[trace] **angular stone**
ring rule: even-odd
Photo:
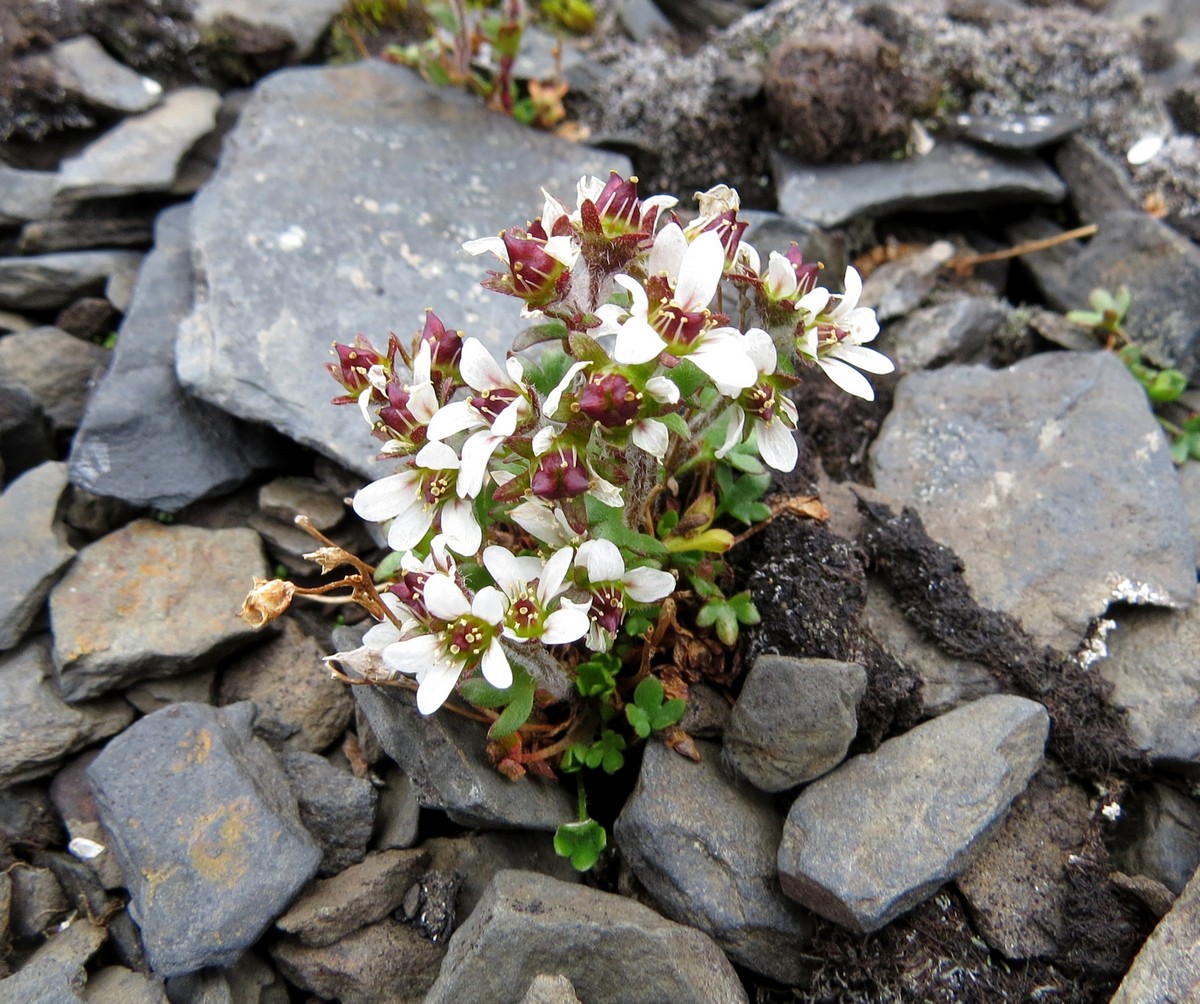
[[[786,656],[760,655],[748,673],[724,736],[723,758],[731,771],[765,792],[780,792],[820,776],[840,764],[857,732],[856,706],[866,692],[867,678],[863,666],[826,659],[798,659]]]
[[[329,879],[318,880],[308,887],[286,913],[276,921],[276,927],[285,932],[296,935],[305,946],[327,946],[357,930],[382,919],[400,906],[406,892],[427,866],[430,857],[425,850],[387,850],[370,856]]]
[[[1026,256],[1028,265],[1051,306],[1063,311],[1085,307],[1088,291],[1099,286],[1113,291],[1124,284],[1131,293],[1131,304],[1122,328],[1142,350],[1146,361],[1158,367],[1177,367],[1193,378],[1200,374],[1200,248],[1166,224],[1141,211],[1108,213],[1097,220],[1098,232],[1084,246],[1076,243]],[[1013,229],[1014,234],[1045,236],[1055,228]]]
[[[0,474],[11,480],[20,474],[46,461],[58,459],[58,450],[53,440],[50,423],[31,394],[15,384],[0,382]]]
[[[195,201],[193,222],[199,298],[178,339],[178,372],[184,386],[235,415],[267,424],[368,477],[380,472],[371,459],[379,450],[356,409],[326,406],[337,387],[323,370],[331,344],[362,332],[382,345],[393,329],[404,339],[420,328],[429,305],[448,323],[480,338],[497,353],[509,346],[520,303],[479,287],[491,264],[460,252],[461,243],[535,216],[542,203],[539,186],[569,199],[581,174],[604,174],[627,163],[519,126],[464,94],[425,85],[412,71],[374,61],[351,66],[284,71],[261,83],[231,134],[218,173]],[[443,153],[466,135],[472,136],[472,158],[446,158]],[[345,213],[328,213],[329,205],[345,206]],[[335,163],[355,164],[349,173]],[[397,171],[408,179],[397,187]]]
[[[215,667],[173,677],[140,681],[124,691],[124,698],[143,714],[149,714],[170,704],[186,702],[209,704],[234,702],[218,702],[214,700],[217,672]]]
[[[668,999],[674,1004],[737,1004],[748,999],[731,965],[711,939],[700,932],[665,919],[633,900],[528,872],[502,871],[496,875],[476,910],[452,937],[439,975],[424,1004],[452,1004],[463,1000],[518,1001],[535,976],[551,971],[568,977],[580,998],[590,1004],[655,1004]]]
[[[287,780],[268,747],[252,736],[253,706],[247,703],[224,709],[195,704],[176,704],[146,717],[109,744],[88,770],[100,814],[129,885],[132,912],[141,929],[147,957],[155,973],[169,977],[211,966],[230,965],[254,942],[316,872],[322,854],[300,822],[297,805]]]
[[[904,375],[923,369],[931,369],[950,363],[967,363],[984,361],[993,338],[1010,320],[1013,311],[1002,300],[984,297],[962,297],[920,309],[884,330],[875,347],[894,361],[898,372]]]
[[[1118,859],[1123,871],[1155,880],[1176,895],[1181,894],[1188,881],[1200,865],[1200,805],[1173,786],[1159,782],[1150,785],[1123,804],[1126,818],[1119,833],[1121,849]]]
[[[69,701],[83,700],[142,679],[188,672],[209,664],[256,639],[255,631],[236,615],[252,577],[265,574],[258,536],[248,529],[214,530],[139,520],[95,542],[80,552],[68,573],[51,592],[50,606],[60,690]]]
[[[1016,800],[984,851],[957,879],[957,886],[966,899],[980,935],[1007,958],[1057,957],[1070,947],[1068,920],[1063,908],[1071,885],[1066,865],[1070,854],[1085,843],[1091,813],[1086,793],[1049,765]]]
[[[1081,117],[1074,115],[1037,114],[1027,115],[972,115],[964,114],[956,117],[954,121],[962,129],[965,136],[975,142],[1003,151],[1030,151],[1061,142],[1086,124]]]
[[[1109,686],[1109,702],[1124,710],[1129,737],[1153,760],[1200,774],[1200,663],[1196,660],[1200,647],[1200,605],[1194,604],[1185,611],[1127,610],[1117,616],[1117,627],[1104,637],[1108,653],[1094,668]]]
[[[488,828],[511,828],[550,831],[574,819],[574,800],[564,787],[526,777],[516,784],[500,775],[486,758],[486,731],[475,724],[453,715],[420,716],[411,694],[388,688],[355,686],[352,693],[388,755],[408,774],[416,788],[421,806],[445,810],[453,820],[464,825]]]
[[[952,548],[965,563],[965,578],[978,603],[1017,617],[1037,640],[1073,652],[1090,625],[1115,600],[1175,606],[1189,603],[1195,591],[1195,560],[1182,499],[1165,440],[1140,387],[1116,356],[1102,352],[1038,354],[1003,370],[956,366],[906,376],[898,385],[893,408],[870,452],[875,486],[899,503],[916,507],[931,538]],[[989,532],[978,532],[984,518]]]
[[[143,248],[153,243],[153,226],[158,207],[148,206],[132,211],[126,210],[119,216],[105,216],[101,208],[92,213],[82,212],[62,218],[29,222],[22,227],[17,246],[19,253],[29,255],[98,248]]]
[[[233,967],[222,969],[208,969],[167,980],[167,995],[172,1004],[289,1004],[290,996],[282,978],[275,969],[252,950],[244,954]]]
[[[1140,210],[1140,200],[1128,176],[1128,172],[1095,141],[1082,136],[1072,136],[1057,152],[1054,159],[1056,169],[1068,186],[1070,202],[1083,223],[1094,222],[1111,212]]]
[[[380,790],[376,829],[372,844],[379,849],[406,848],[413,846],[417,842],[420,813],[420,805],[414,786],[406,774],[395,764],[390,763],[381,770],[384,787]]]
[[[305,515],[318,530],[328,531],[338,524],[346,515],[348,509],[342,499],[315,478],[295,477],[281,477],[263,485],[258,496],[259,506],[264,515],[289,523],[298,515]]]
[[[1200,940],[1195,936],[1200,923],[1200,870],[1191,879],[1171,910],[1159,923],[1139,952],[1110,1004],[1170,1004],[1196,1000],[1200,993]]]
[[[224,705],[252,699],[258,708],[255,731],[271,745],[283,751],[320,752],[342,737],[352,717],[355,705],[346,685],[331,677],[322,660],[325,654],[321,647],[292,620],[284,620],[281,636],[266,642],[230,664],[223,673],[217,703]]]
[[[117,733],[131,722],[134,711],[117,697],[86,704],[67,705],[58,695],[53,685],[53,670],[48,639],[41,637],[29,641],[14,651],[0,657],[0,707],[5,711],[0,717],[0,787],[49,774],[62,759],[92,743]]]
[[[556,975],[539,974],[531,982],[525,996],[521,998],[520,1004],[581,1004],[569,979],[560,974]]]
[[[77,552],[67,543],[63,529],[56,518],[60,498],[66,486],[66,465],[59,463],[47,462],[25,473],[12,482],[0,496],[0,553],[5,556],[6,573],[0,578],[0,651],[11,649],[20,641],[42,608],[46,597],[63,568]]]
[[[84,999],[90,1004],[169,1004],[167,996],[161,979],[142,974],[121,966],[109,965],[89,975]]]
[[[113,332],[118,315],[110,303],[103,297],[84,297],[60,311],[55,320],[55,326],[68,334],[85,341],[104,340]],[[104,349],[105,369],[111,358],[111,350]],[[150,239],[149,231],[147,232],[147,243]],[[78,424],[77,420],[72,427]]]
[[[188,238],[189,207],[181,206],[163,212],[156,226],[155,250],[147,257],[121,327],[109,372],[94,393],[72,446],[70,465],[72,483],[93,493],[172,512],[200,498],[227,493],[259,469],[273,465],[279,446],[264,430],[247,427],[208,404],[184,395],[174,375],[174,331],[181,318],[191,309],[193,280]]]
[[[862,305],[872,307],[881,323],[906,315],[922,303],[933,289],[942,268],[954,253],[954,246],[949,241],[939,240],[910,256],[882,264],[872,272],[865,282],[860,301]]]
[[[233,0],[196,0],[193,16],[198,24],[207,28],[220,30],[223,21],[229,19],[249,25],[282,31],[293,40],[295,48],[294,56],[299,60],[308,56],[333,19],[345,6],[338,0]]]
[[[997,157],[966,144],[940,143],[927,155],[898,161],[876,161],[850,165],[805,165],[778,151],[772,154],[780,212],[827,227],[839,226],[858,216],[878,217],[899,211],[952,212],[994,205],[1037,202],[1058,203],[1067,192],[1061,180],[1038,157]]]
[[[183,156],[201,137],[214,128],[221,101],[218,92],[202,87],[186,87],[169,93],[157,107],[140,115],[127,118],[92,143],[77,156],[64,160],[60,167],[59,199],[74,201],[168,191],[173,185]]]
[[[99,345],[82,340],[52,325],[0,337],[0,371],[5,372],[7,380],[25,388],[36,398],[57,432],[71,431],[79,425],[89,393],[108,367],[112,353]]]
[[[106,935],[105,927],[80,919],[56,934],[33,954],[15,975],[0,981],[0,1003],[5,1004],[72,1004],[85,1001],[84,988],[87,978],[84,967],[104,942]]]
[[[98,250],[92,251],[65,252],[38,256],[0,258],[0,306],[20,310],[57,310],[79,298],[102,290],[108,278],[123,268],[134,267],[142,259],[138,252]]]
[[[1041,765],[1050,722],[1044,707],[1024,698],[997,694],[966,705],[883,743],[876,752],[856,757],[803,790],[788,814],[777,860],[784,893],[831,920],[856,931],[874,932],[926,898],[965,869],[984,838]]]
[[[41,938],[50,926],[62,920],[70,909],[70,904],[53,872],[45,868],[39,868],[19,861],[7,871],[12,883],[9,929],[17,942],[26,942]]]
[[[62,846],[62,828],[45,788],[34,783],[0,788],[0,848],[7,846],[12,850],[30,855],[51,846]]]
[[[93,107],[112,112],[130,114],[145,111],[157,103],[162,95],[162,86],[152,79],[142,76],[111,57],[93,37],[86,35],[58,43],[47,54],[54,68],[57,83],[65,90],[77,94]]]
[[[924,712],[927,717],[937,716],[960,705],[997,692],[1000,688],[998,681],[983,664],[946,655],[936,644],[923,638],[908,621],[885,587],[873,579],[868,581],[867,602],[863,612],[863,623],[866,631],[883,650],[918,674],[922,682],[921,697]]]
[[[322,848],[321,876],[333,875],[351,865],[362,861],[374,827],[378,796],[370,781],[352,776],[315,753],[291,752],[280,755],[280,763],[298,800],[301,821]]]
[[[651,742],[646,747],[638,783],[614,825],[613,835],[624,860],[667,916],[707,933],[733,961],[782,984],[800,983],[804,969],[800,954],[812,938],[814,920],[784,896],[778,882],[776,858],[783,827],[782,815],[766,795],[735,783],[722,771],[718,746],[697,741],[702,760],[698,764],[680,756],[661,743]]]
[[[0,163],[0,226],[11,226],[42,218],[48,215],[60,184],[57,172],[31,171],[16,169]]]
[[[278,939],[268,948],[280,970],[290,982],[325,999],[335,999],[344,1004],[421,1004],[437,975],[443,956],[443,948],[424,938],[412,928],[392,919],[386,919],[356,932],[329,946],[310,947],[289,939]],[[473,999],[469,993],[462,1000]]]

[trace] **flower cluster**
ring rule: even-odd
[[[849,268],[841,295],[818,286],[819,270],[794,248],[762,258],[744,239],[736,192],[722,185],[699,196],[700,216],[683,223],[670,196],[638,197],[637,180],[612,176],[581,179],[572,210],[547,193],[539,219],[463,246],[498,263],[483,285],[519,299],[529,325],[501,364],[480,341],[448,327],[431,311],[411,348],[393,338],[382,352],[360,337],[353,345],[338,345],[330,371],[368,422],[395,470],[357,492],[352,506],[364,520],[385,524],[393,559],[380,569],[378,585],[386,618],[363,641],[390,672],[416,678],[420,712],[430,714],[475,672],[499,691],[513,686],[515,663],[553,693],[535,649],[578,644],[580,652],[607,653],[616,646],[630,610],[649,611],[676,591],[678,575],[698,572],[733,539],[709,527],[715,509],[701,506],[704,534],[680,520],[679,475],[697,463],[756,453],[768,467],[787,472],[796,464],[797,408],[789,396],[802,366],[817,365],[845,391],[870,400],[874,395],[864,373],[889,373],[892,363],[867,345],[879,330],[872,310],[858,305],[862,279]],[[724,313],[726,297],[753,311],[753,327]],[[724,432],[706,445],[711,426]]]

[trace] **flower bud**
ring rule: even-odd
[[[554,450],[543,456],[531,480],[531,490],[535,496],[548,500],[558,500],[575,497],[586,492],[590,486],[589,473],[574,448]]]
[[[255,577],[253,581],[253,588],[244,601],[239,615],[254,628],[260,628],[281,616],[289,607],[296,589],[295,583],[285,580],[275,579],[265,580]]]
[[[637,177],[632,175],[628,180],[623,179],[616,171],[611,171],[609,179],[595,201],[596,208],[599,214],[606,233],[615,234],[638,232],[641,225],[640,203],[637,192]]]
[[[371,367],[381,362],[381,357],[360,334],[352,345],[334,343],[333,350],[338,356],[338,363],[326,363],[325,367],[337,382],[343,386],[351,398],[355,398],[369,386],[368,373]]]
[[[567,266],[546,251],[543,243],[529,238],[516,237],[506,233],[501,236],[508,254],[510,273],[511,292],[535,307],[542,306],[560,297],[559,281],[567,271]]]
[[[445,375],[453,372],[457,366],[462,352],[463,340],[461,332],[446,328],[433,311],[427,309],[425,323],[421,338],[431,345],[431,366],[434,372]]]
[[[640,408],[641,396],[627,378],[617,372],[595,373],[581,392],[578,400],[580,411],[592,420],[607,428],[624,427],[636,417]]]

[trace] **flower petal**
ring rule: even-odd
[[[625,573],[625,565],[619,549],[610,541],[602,539],[593,539],[585,542],[579,547],[576,561],[577,565],[582,564],[586,567],[589,582],[593,584],[620,580]]]
[[[503,621],[508,602],[504,593],[494,586],[486,586],[477,591],[471,603],[471,611],[473,615],[493,625],[498,625]]]
[[[540,574],[542,566],[540,560],[535,557],[519,557],[513,554],[505,547],[498,545],[490,545],[483,550],[483,563],[498,587],[511,599],[523,590],[530,580]]]
[[[796,441],[790,430],[777,419],[767,423],[757,423],[757,437],[758,451],[763,461],[773,469],[783,472],[789,472],[794,469],[798,458],[798,449]]]
[[[456,482],[456,494],[461,498],[476,498],[483,487],[489,462],[498,447],[503,441],[503,437],[484,429],[473,434],[463,443],[461,466]]]
[[[631,439],[634,444],[657,459],[661,464],[669,445],[669,432],[665,424],[655,419],[645,419],[635,425],[631,431]]]
[[[441,511],[440,526],[448,548],[458,554],[471,557],[477,553],[482,541],[482,531],[474,513],[472,501],[465,499],[453,499],[443,505]]]
[[[388,529],[388,545],[395,551],[408,551],[417,546],[433,524],[433,510],[414,497],[414,504],[396,516]]]
[[[741,335],[734,328],[718,328],[706,333],[696,349],[686,357],[710,377],[723,395],[731,397],[741,390],[751,387],[757,382],[759,374],[747,351]]]
[[[354,496],[353,509],[359,517],[369,522],[382,522],[394,517],[403,510],[417,503],[421,474],[413,471],[407,471],[385,477],[361,488]]]
[[[743,410],[739,407],[734,407],[731,419],[724,442],[720,448],[715,451],[715,456],[719,459],[725,456],[741,441],[745,416]]]
[[[645,392],[653,399],[659,403],[668,404],[674,404],[680,399],[680,393],[678,385],[666,377],[662,376],[655,376],[646,381]]]
[[[617,362],[629,365],[637,365],[655,359],[666,347],[666,343],[649,323],[641,317],[631,316],[621,326],[618,331],[612,354]]]
[[[869,381],[857,370],[835,358],[818,358],[817,363],[829,378],[843,390],[852,395],[868,401],[874,401],[874,391]]]
[[[620,580],[624,586],[627,595],[637,603],[648,603],[655,602],[671,594],[676,588],[675,578],[668,572],[647,567],[641,567],[625,572]]]
[[[559,548],[540,571],[537,595],[539,601],[544,607],[562,591],[564,580],[570,568],[574,553],[573,548],[569,547]]]
[[[427,436],[430,441],[441,441],[458,432],[487,426],[486,420],[467,401],[463,400],[450,403],[438,409],[428,422]]]
[[[462,249],[468,253],[475,256],[485,253],[491,253],[507,264],[509,259],[506,246],[500,237],[485,237],[467,241],[462,244]]]
[[[397,642],[386,647],[382,654],[384,664],[391,670],[405,674],[420,677],[426,675],[437,659],[439,648],[439,640],[435,635],[424,634]]]
[[[545,620],[540,640],[547,645],[565,644],[579,640],[588,632],[589,618],[585,608],[563,607],[550,614]]]
[[[480,391],[500,389],[515,389],[506,372],[478,339],[469,336],[464,342],[459,364],[460,374],[465,382],[474,389]]]
[[[744,334],[744,344],[747,354],[754,363],[760,375],[774,374],[777,364],[777,352],[773,341],[768,333],[760,328],[750,328]]]
[[[438,661],[421,679],[418,687],[416,703],[419,712],[426,716],[433,714],[442,706],[458,682],[461,670],[459,666]]]
[[[652,277],[665,272],[671,284],[675,284],[678,278],[680,266],[689,246],[683,231],[678,224],[672,222],[664,226],[656,236],[651,249],[647,267],[648,274]]]
[[[620,488],[592,472],[591,485],[589,494],[607,506],[615,508],[624,508],[624,499]]]
[[[418,452],[416,456],[417,466],[432,470],[457,470],[460,466],[460,460],[454,449],[444,442],[432,441],[426,443]]]
[[[858,345],[848,345],[843,343],[831,351],[830,356],[837,358],[864,371],[876,374],[885,374],[893,372],[895,367],[893,361],[886,356],[876,350]]]
[[[830,316],[835,319],[841,319],[847,317],[857,306],[863,287],[861,276],[854,267],[850,266],[846,271],[844,279],[845,290],[835,308],[830,311]]]
[[[684,311],[692,312],[705,309],[714,296],[724,271],[725,252],[717,231],[705,231],[689,245],[679,266],[679,275],[674,291],[674,299]]]
[[[512,685],[513,677],[511,666],[498,637],[491,640],[481,659],[481,668],[484,678],[493,686],[499,689],[507,689]]]
[[[456,583],[447,575],[438,573],[430,576],[426,581],[423,596],[426,608],[433,616],[446,621],[452,621],[471,612],[471,604]]]
[[[563,393],[568,389],[577,373],[591,365],[591,361],[580,361],[571,365],[563,377],[556,386],[546,397],[543,403],[542,412],[543,417],[552,420],[559,407]]]

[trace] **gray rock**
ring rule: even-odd
[[[233,967],[225,969],[208,969],[168,980],[166,986],[167,996],[172,1004],[289,1004],[290,998],[286,985],[277,971],[253,951],[244,954]]]
[[[637,42],[644,43],[656,38],[674,36],[676,32],[672,24],[652,0],[616,0],[615,7],[623,29]]]
[[[495,875],[504,870],[535,872],[564,883],[580,882],[581,877],[566,859],[555,853],[551,834],[497,831],[472,833],[459,837],[436,837],[423,841],[420,849],[430,853],[430,871],[462,875],[457,898],[457,920],[461,924],[477,906]]]
[[[15,384],[0,382],[0,474],[10,479],[46,461],[58,459],[58,450],[53,440],[50,423],[31,394]]]
[[[731,965],[707,935],[664,919],[632,900],[528,872],[502,871],[496,875],[478,907],[452,938],[439,976],[424,1004],[444,1004],[471,999],[516,1004],[537,974],[557,972],[569,978],[580,998],[592,1004],[652,1004],[669,999],[675,1004],[734,1004],[748,999]]]
[[[189,87],[170,92],[158,106],[140,115],[127,118],[92,143],[77,156],[64,160],[60,167],[59,200],[77,201],[168,191],[172,188],[183,156],[205,134],[214,128],[221,99],[217,92],[203,87]]]
[[[839,226],[858,216],[878,217],[898,211],[951,212],[987,205],[1037,202],[1058,203],[1067,191],[1059,178],[1038,158],[997,157],[965,144],[941,143],[927,155],[899,161],[876,161],[850,165],[803,165],[785,153],[773,152],[772,161],[780,211],[793,218],[808,220],[825,227]]]
[[[361,862],[347,868],[338,875],[312,883],[284,915],[276,921],[276,927],[299,938],[302,944],[310,946],[325,946],[337,941],[357,930],[382,919],[400,906],[406,892],[428,865],[429,855],[425,850],[391,850],[369,855]]]
[[[1131,610],[1119,614],[1116,629],[1104,636],[1109,658],[1102,659],[1094,668],[1110,687],[1109,702],[1124,710],[1129,736],[1151,759],[1198,773],[1200,769],[1200,670],[1195,656],[1200,647],[1200,606],[1194,605],[1182,612]]]
[[[259,469],[272,466],[279,446],[260,429],[248,428],[212,406],[184,395],[175,377],[173,332],[180,319],[191,309],[193,278],[188,247],[189,207],[177,207],[164,212],[157,222],[155,249],[146,260],[119,334],[110,371],[94,393],[72,446],[70,461],[72,483],[97,494],[172,512],[200,498],[227,493]]]
[[[726,694],[700,681],[688,687],[687,709],[679,725],[688,735],[697,738],[721,738],[728,727],[731,713],[731,704]]]
[[[486,758],[486,731],[477,724],[452,715],[420,716],[410,693],[393,688],[355,686],[352,692],[384,749],[414,782],[422,806],[446,811],[453,820],[464,825],[552,831],[575,818],[573,797],[562,787],[528,777],[515,784],[499,774]]]
[[[873,307],[880,323],[908,314],[922,303],[934,287],[941,269],[954,253],[954,246],[949,241],[938,240],[911,256],[884,263],[874,270],[866,280],[860,299],[861,305]]]
[[[71,1004],[85,1001],[83,994],[87,978],[84,967],[104,942],[106,935],[105,928],[82,919],[75,921],[44,944],[30,957],[15,975],[0,981],[0,1004]]]
[[[525,996],[521,999],[520,1004],[581,1004],[569,979],[561,974],[554,975],[540,974],[531,981]]]
[[[77,552],[67,543],[65,532],[56,517],[60,498],[66,486],[66,466],[60,463],[47,462],[25,473],[12,482],[0,496],[0,551],[5,557],[6,573],[0,580],[0,651],[11,649],[20,641],[42,608],[46,597],[64,567]]]
[[[88,745],[118,732],[129,724],[134,711],[118,697],[87,704],[68,705],[60,698],[53,685],[53,670],[48,639],[41,637],[29,641],[14,651],[0,657],[0,705],[5,711],[0,717],[0,787],[51,773],[59,761]]]
[[[965,578],[979,604],[1016,616],[1038,640],[1070,652],[1080,643],[1091,619],[1103,613],[1114,599],[1173,606],[1189,603],[1195,590],[1195,563],[1182,500],[1164,437],[1147,404],[1143,390],[1116,357],[1108,353],[1053,353],[1034,356],[1004,370],[957,366],[906,376],[898,385],[893,408],[870,452],[875,485],[898,502],[916,507],[931,537],[953,549],[965,563]],[[980,534],[981,519],[986,520],[988,533]]]
[[[385,786],[380,790],[376,831],[373,838],[373,845],[381,849],[412,847],[417,841],[420,813],[420,805],[416,790],[411,781],[399,766],[389,764],[382,769],[382,780]]]
[[[13,887],[12,878],[5,872],[0,874],[0,944],[8,945],[11,941],[10,926]]]
[[[296,477],[280,477],[260,487],[258,498],[260,509],[264,515],[289,523],[298,515],[305,515],[318,530],[329,531],[345,517],[347,510],[342,498],[314,478]],[[313,538],[307,537],[311,544],[315,545]]]
[[[1007,958],[1058,957],[1072,946],[1067,942],[1069,917],[1064,912],[1067,894],[1071,888],[1066,865],[1070,854],[1085,843],[1091,815],[1087,794],[1069,781],[1060,769],[1047,767],[1016,800],[983,853],[957,878],[957,886],[966,899],[980,935]]]
[[[1047,114],[994,116],[964,114],[956,117],[954,121],[966,137],[975,142],[1002,151],[1030,151],[1061,142],[1086,124],[1080,116]]]
[[[50,926],[62,920],[70,908],[70,904],[53,872],[48,869],[37,867],[18,861],[7,872],[12,884],[9,929],[14,938],[21,943],[41,938]]]
[[[49,214],[60,184],[57,172],[20,170],[0,163],[0,226],[18,225],[29,221],[43,218]]]
[[[301,821],[322,848],[321,876],[333,875],[363,860],[374,827],[378,796],[370,781],[352,776],[315,753],[290,752],[280,755],[280,763],[297,798]]]
[[[924,715],[932,717],[984,696],[995,693],[1000,689],[998,681],[984,665],[965,659],[955,658],[946,654],[935,644],[923,638],[905,617],[886,588],[876,580],[869,578],[866,605],[863,611],[863,625],[867,632],[883,650],[918,674],[922,682],[921,697]]]
[[[85,341],[55,327],[50,326],[11,334],[0,339],[0,370],[6,373],[6,380],[24,387],[36,398],[57,432],[73,431],[79,424],[89,392],[103,375],[110,361],[111,352],[99,345]],[[54,366],[47,365],[49,360],[54,360]]]
[[[1132,875],[1143,876],[1159,882],[1176,895],[1180,894],[1200,864],[1200,805],[1173,786],[1157,781],[1122,806],[1129,821],[1121,828],[1120,839],[1122,848],[1117,858],[1122,870]]]
[[[56,83],[68,92],[79,95],[89,106],[116,113],[131,114],[145,111],[158,103],[162,94],[162,86],[152,79],[142,76],[111,57],[93,37],[86,35],[57,43],[47,55],[54,68]]]
[[[282,31],[293,40],[295,57],[300,60],[308,56],[333,19],[345,5],[337,0],[232,0],[198,0],[194,6],[193,17],[200,26],[219,30],[223,21],[232,20],[248,25]]]
[[[1200,464],[1189,463],[1178,469],[1179,478],[1193,538],[1195,542],[1198,559],[1200,563]]]
[[[83,700],[146,678],[189,672],[251,643],[257,634],[236,615],[252,577],[265,573],[258,536],[246,529],[216,530],[139,520],[97,541],[80,552],[70,570],[52,591],[50,602],[55,658],[61,692],[70,701]]]
[[[646,746],[638,783],[613,827],[616,844],[632,871],[667,916],[707,933],[733,961],[782,984],[800,983],[804,969],[801,954],[812,938],[813,919],[783,895],[777,876],[776,857],[782,833],[782,815],[766,795],[731,780],[721,769],[719,747],[699,741],[700,764],[684,758],[658,742]],[[760,656],[753,672],[764,662]]]
[[[776,655],[760,655],[748,673],[725,734],[723,756],[730,770],[765,792],[780,792],[820,776],[841,763],[857,732],[856,706],[866,692],[867,676],[860,665],[827,659],[801,659]]]
[[[1173,1004],[1177,1002],[1194,1001],[1200,993],[1200,943],[1195,933],[1200,922],[1200,870],[1191,879],[1171,910],[1159,923],[1141,949],[1113,998],[1110,1004]]]
[[[895,362],[897,371],[903,375],[923,369],[932,369],[951,363],[967,363],[985,361],[993,338],[1011,321],[1012,309],[1004,301],[995,298],[970,296],[957,298],[916,310],[909,316],[885,328],[875,346]]]
[[[798,245],[805,261],[823,263],[825,276],[842,276],[848,263],[845,234],[827,232],[812,223],[768,211],[742,209],[737,218],[749,224],[742,238],[755,247],[763,257],[762,263],[765,267],[770,250],[785,253],[793,242]]]
[[[252,736],[253,706],[247,703],[224,709],[195,704],[175,704],[142,719],[107,746],[88,770],[101,818],[112,837],[112,847],[129,882],[131,912],[141,929],[147,957],[154,972],[167,977],[234,962],[262,933],[317,871],[322,854],[302,825],[291,787],[268,747]]]
[[[628,167],[623,160],[531,131],[491,112],[467,95],[428,86],[409,70],[372,61],[347,67],[283,71],[260,84],[230,137],[219,172],[195,201],[193,222],[198,289],[197,308],[184,324],[177,345],[177,371],[184,386],[234,415],[268,424],[368,477],[379,473],[371,459],[379,448],[356,409],[324,406],[338,389],[323,369],[332,342],[349,340],[357,330],[383,345],[390,330],[406,339],[423,325],[424,309],[431,304],[446,323],[464,329],[498,351],[508,348],[520,303],[479,287],[490,264],[461,252],[460,243],[534,216],[542,204],[539,185],[570,199],[580,175]],[[446,158],[441,153],[465,135],[473,136],[472,158]],[[335,168],[335,163],[354,163],[353,172]],[[345,212],[329,213],[329,205],[345,206]],[[396,186],[398,170],[409,182]],[[439,170],[426,170],[433,157]],[[228,240],[234,229],[244,238]]]
[[[161,979],[139,973],[121,966],[109,965],[89,975],[83,999],[89,1004],[168,1004],[168,999]]]
[[[803,790],[789,812],[777,860],[784,892],[826,918],[857,931],[874,932],[920,902],[963,871],[985,837],[1041,765],[1050,720],[1043,706],[1023,698],[997,694],[966,705],[883,743],[875,753],[858,756]]]
[[[269,947],[272,958],[289,982],[325,999],[335,999],[344,1004],[379,1004],[382,1000],[394,1004],[421,1004],[437,975],[443,956],[443,949],[424,938],[413,929],[393,919],[386,919],[355,932],[333,944],[325,946],[307,946],[290,939],[277,939]],[[462,1000],[473,999],[469,993]]]
[[[124,698],[142,714],[149,714],[173,703],[189,702],[207,704],[219,703],[215,700],[217,670],[211,668],[167,678],[142,680],[124,691]]]
[[[292,620],[283,620],[281,637],[266,642],[230,664],[223,673],[217,703],[224,705],[252,699],[259,710],[255,731],[271,745],[283,751],[318,752],[327,748],[342,736],[350,722],[355,706],[346,685],[331,677],[322,660],[325,654],[321,647]]]
[[[101,827],[90,784],[86,776],[86,769],[99,753],[99,749],[91,749],[75,757],[57,772],[51,783],[51,797],[69,839],[84,838],[100,845],[102,849],[95,857],[81,858],[93,871],[105,890],[114,890],[125,886],[125,880],[113,855],[107,848],[109,840]]]
[[[1098,221],[1109,213],[1140,210],[1140,199],[1130,180],[1128,171],[1096,142],[1083,136],[1073,136],[1059,149],[1054,159],[1056,169],[1068,186],[1069,200],[1083,223]]]
[[[1099,230],[1085,246],[1076,242],[1030,255],[1024,259],[1051,306],[1063,311],[1086,307],[1088,291],[1098,286],[1114,291],[1123,284],[1130,290],[1132,302],[1122,326],[1130,339],[1142,349],[1146,361],[1160,367],[1174,366],[1193,378],[1200,374],[1200,248],[1169,226],[1143,212],[1113,212],[1097,219]],[[1044,225],[1010,228],[1019,239],[1054,235],[1058,228]]]
[[[62,842],[62,828],[45,788],[35,784],[24,784],[0,788],[0,847],[7,845],[12,849],[29,855],[53,846],[60,846]]]
[[[36,256],[0,258],[0,306],[20,310],[58,310],[79,298],[102,290],[108,278],[123,268],[134,267],[142,259],[138,252],[98,250],[60,253]]]
[[[141,248],[152,244],[154,218],[158,210],[157,206],[148,205],[135,210],[107,209],[120,215],[105,215],[106,208],[89,209],[61,218],[29,222],[22,227],[17,246],[19,253],[29,255],[96,248]]]

